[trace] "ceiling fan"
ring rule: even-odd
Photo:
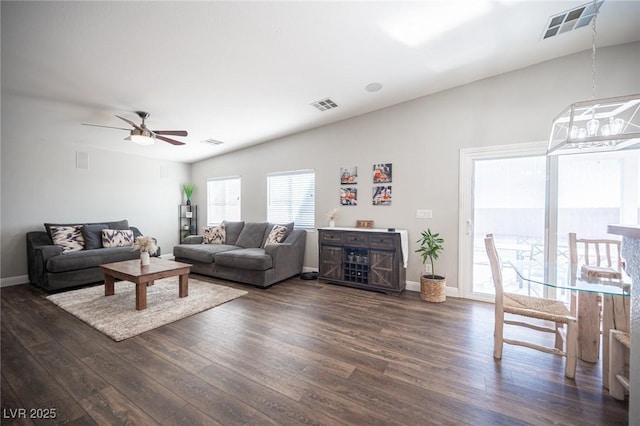
[[[124,121],[133,127],[132,129],[92,124],[82,123],[82,125],[110,128],[129,131],[131,135],[124,140],[130,140],[141,145],[150,145],[154,143],[156,138],[174,145],[183,145],[186,143],[173,139],[169,138],[163,135],[176,136],[187,136],[188,132],[185,130],[151,130],[146,127],[145,120],[151,115],[147,112],[141,111],[136,111],[136,114],[141,118],[142,122],[140,125],[136,124],[132,121],[118,115],[115,116]]]

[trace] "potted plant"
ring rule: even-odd
[[[150,263],[150,255],[154,255],[157,251],[157,246],[155,241],[152,237],[146,236],[141,236],[136,238],[133,245],[133,250],[140,250],[141,260],[141,266],[148,266]]]
[[[444,276],[436,275],[434,267],[434,260],[437,260],[440,254],[443,250],[444,239],[440,237],[439,233],[433,233],[428,229],[422,232],[421,237],[417,242],[420,246],[414,251],[421,254],[424,265],[429,261],[431,266],[431,274],[422,275],[420,279],[421,287],[421,298],[426,301],[433,302],[444,302],[446,299],[446,280]]]
[[[191,199],[194,189],[194,184],[189,183],[185,183],[183,186],[183,189],[187,198],[186,205],[191,205]]]

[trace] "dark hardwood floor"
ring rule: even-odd
[[[427,425],[431,424],[472,425],[627,425],[628,403],[612,399],[601,387],[600,365],[579,362],[575,381],[565,379],[563,358],[520,347],[505,346],[503,361],[492,359],[493,305],[450,297],[444,304],[423,303],[416,292],[406,292],[397,297],[311,281],[292,279],[265,290],[194,275],[201,280],[220,283],[247,290],[249,294],[218,307],[118,343],[114,341],[47,301],[44,293],[29,284],[1,289],[1,394],[2,424],[68,423],[72,424],[261,425],[282,424]],[[22,407],[29,414],[43,415],[55,408],[56,420],[13,419]]]

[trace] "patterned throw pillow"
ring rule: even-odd
[[[82,233],[82,228],[81,224],[76,226],[52,226],[50,227],[53,244],[63,248],[63,253],[83,250],[84,246],[84,239]]]
[[[120,247],[127,246],[132,246],[134,241],[134,236],[132,230],[124,230],[106,229],[102,229],[102,246],[106,248]]]
[[[266,243],[281,243],[285,238],[287,233],[287,229],[285,226],[279,225],[274,225],[267,238]]]
[[[202,244],[224,244],[226,239],[226,234],[224,225],[217,225],[219,226],[204,227],[203,232],[203,240]]]

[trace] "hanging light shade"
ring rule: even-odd
[[[603,99],[595,99],[596,85],[596,21],[602,1],[593,0],[591,5],[587,4],[579,8],[580,11],[589,10],[594,19],[590,19],[592,30],[592,95],[591,100],[578,102],[572,104],[554,118],[547,151],[547,155],[569,154],[618,150],[631,147],[640,143],[640,95],[632,95],[615,97]],[[560,21],[577,15],[572,12],[562,16]]]
[[[573,103],[554,118],[547,154],[552,155],[618,150],[630,147],[640,143],[640,95],[631,95],[602,99],[595,99]]]

